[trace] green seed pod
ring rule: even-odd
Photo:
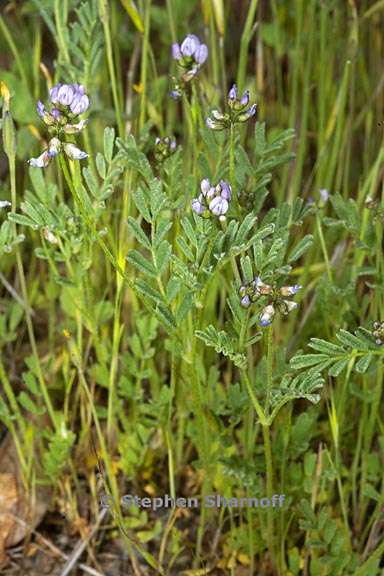
[[[3,99],[2,131],[3,135],[3,147],[6,154],[9,158],[14,157],[16,152],[16,141],[14,125],[10,110],[10,94],[7,85],[3,82],[1,82],[0,91],[1,89],[1,95]]]

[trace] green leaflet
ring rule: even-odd
[[[216,352],[221,353],[225,356],[229,357],[237,367],[244,369],[247,365],[247,361],[245,355],[236,352],[235,347],[235,343],[229,337],[225,331],[217,331],[213,325],[209,325],[205,330],[199,331],[201,330],[195,331],[195,335],[202,340],[207,346],[215,348]]]

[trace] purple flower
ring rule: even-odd
[[[40,117],[44,117],[43,116],[45,112],[45,108],[43,103],[39,100],[37,103],[37,112]]]
[[[196,198],[192,200],[192,208],[193,210],[196,214],[201,215],[204,211],[205,209],[201,202],[199,201],[200,200]]]
[[[172,43],[172,56],[184,70],[184,72],[181,78],[184,84],[192,80],[198,72],[201,66],[206,60],[208,56],[208,49],[206,45],[201,43],[198,37],[193,34],[188,34],[180,45],[177,43]],[[175,91],[179,97],[179,86]],[[176,97],[176,94],[174,96],[171,92],[172,97]]]
[[[242,307],[247,308],[251,305],[251,301],[249,296],[247,295],[246,295],[241,299],[240,303]]]
[[[280,294],[285,297],[286,296],[291,296],[296,294],[302,287],[302,286],[297,284],[293,286],[285,286],[280,289]]]
[[[88,109],[89,103],[89,99],[87,95],[86,94],[82,94],[78,92],[73,99],[70,105],[71,112],[76,115],[82,114],[83,113]]]
[[[228,100],[227,100],[229,109],[227,113],[223,113],[218,110],[213,110],[211,113],[211,117],[206,118],[206,124],[210,129],[217,130],[222,130],[228,128],[237,123],[244,122],[253,116],[256,112],[256,104],[255,104],[248,108],[249,100],[249,91],[245,90],[240,100],[239,98],[236,83],[235,85],[234,83],[228,93]]]
[[[182,59],[182,55],[179,44],[177,43],[173,43],[172,46],[172,55],[173,59],[178,60]]]
[[[228,201],[220,196],[216,196],[218,197],[213,198],[209,205],[209,209],[214,215],[219,216],[225,215],[228,210],[229,206]]]
[[[58,92],[60,88],[62,85],[59,83],[50,89],[50,98],[51,102],[55,104],[56,103],[58,102]]]
[[[64,134],[77,134],[83,129],[87,122],[86,120],[82,120],[76,124],[72,124],[72,118],[86,111],[89,105],[89,99],[85,92],[84,86],[78,83],[68,84],[59,84],[52,87],[49,92],[50,101],[47,111],[40,99],[37,104],[37,112],[45,123],[50,127],[50,131],[54,136],[49,142],[48,148],[37,158],[31,158],[28,162],[30,166],[42,168],[46,167],[49,163],[51,159],[57,155],[63,150],[68,157],[72,159],[79,160],[87,157],[88,155],[71,143],[64,142]]]
[[[207,195],[211,188],[211,185],[209,179],[206,178],[202,180],[200,184],[200,188],[203,196],[205,197]]]
[[[229,91],[228,95],[228,99],[232,101],[236,100],[237,98],[237,86],[238,85],[234,84],[233,85]]]
[[[220,192],[221,197],[227,200],[228,201],[231,199],[232,191],[230,184],[223,180],[221,180],[219,184],[221,189],[221,194]]]
[[[61,113],[57,108],[53,108],[51,111],[51,114],[54,119],[57,120],[61,117]]]
[[[208,200],[212,199],[215,195],[216,193],[215,189],[210,183],[209,179],[204,179],[201,181],[200,188],[202,193],[202,197],[207,199]]]
[[[171,91],[170,91],[169,95],[172,99],[177,100],[180,98],[181,94],[182,94],[180,90],[173,90]]]
[[[249,90],[245,90],[242,97],[240,101],[240,104],[243,106],[247,106],[249,102]]]
[[[72,85],[74,89],[76,94],[80,95],[84,95],[85,94],[85,90],[83,85],[75,83],[75,84]]]
[[[206,45],[204,44],[200,44],[200,45],[196,50],[194,56],[196,62],[200,65],[202,65],[206,60],[208,56],[208,49]]]
[[[183,41],[180,48],[182,56],[189,57],[191,57],[196,51],[200,46],[200,42],[199,38],[195,35],[189,33]]]
[[[254,103],[247,111],[239,115],[237,119],[240,122],[244,122],[248,120],[255,115],[257,107],[256,103],[255,105]]]
[[[259,317],[260,325],[264,327],[265,327],[271,324],[273,320],[275,313],[275,309],[273,305],[268,305],[263,308],[263,309]]]
[[[215,186],[213,186],[208,178],[204,178],[200,184],[200,188],[201,192],[199,196],[192,201],[192,209],[198,214],[203,214],[204,217],[208,217],[211,215],[218,216],[220,220],[225,220],[225,215],[229,208],[229,203],[231,196],[231,189],[228,183],[222,180]]]
[[[71,103],[75,95],[76,91],[73,85],[64,84],[58,89],[57,98],[58,102],[64,106],[69,106]]]

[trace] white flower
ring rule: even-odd
[[[88,157],[87,153],[81,150],[71,143],[64,143],[63,145],[64,151],[69,158],[72,159],[79,160],[84,159]]]
[[[52,244],[56,244],[58,243],[58,239],[56,237],[48,228],[45,228],[43,232],[43,234],[45,238],[48,242]]]
[[[275,309],[273,305],[268,305],[263,308],[263,309],[259,317],[260,324],[264,327],[269,325],[272,321],[275,314]]]
[[[43,168],[47,166],[48,166],[49,163],[51,159],[51,157],[48,152],[49,151],[44,151],[39,157],[28,160],[28,164],[33,167]]]
[[[88,120],[82,120],[76,124],[66,124],[63,129],[66,134],[75,134],[81,132],[84,128],[88,122]]]

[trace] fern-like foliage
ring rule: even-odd
[[[301,373],[295,376],[291,374],[285,374],[279,387],[272,390],[271,401],[272,410],[271,421],[273,420],[279,410],[288,402],[297,399],[304,399],[314,404],[320,401],[320,397],[319,390],[323,387],[324,379],[319,373]]]
[[[336,337],[338,344],[329,342],[318,338],[312,338],[309,345],[317,353],[307,354],[297,354],[290,360],[291,367],[297,370],[302,369],[308,370],[308,374],[320,373],[323,370],[327,369],[329,375],[336,377],[351,364],[356,372],[361,373],[366,372],[373,358],[375,357],[382,360],[384,352],[374,341],[370,332],[361,327],[356,330],[355,334],[342,329],[337,332]]]
[[[69,459],[71,449],[76,439],[76,435],[71,431],[66,429],[63,423],[61,428],[54,433],[49,435],[48,449],[44,452],[43,459],[43,464],[44,470],[49,479],[53,482],[57,480]]]
[[[76,0],[71,0],[67,5],[66,11],[62,2],[57,0],[31,0],[50,31],[57,44],[58,52],[57,63],[57,75],[60,80],[71,82],[79,82],[88,87],[95,76],[101,58],[103,46],[103,38],[97,0],[91,0],[81,3]],[[73,21],[69,21],[73,14]]]
[[[217,331],[213,325],[209,325],[205,330],[199,331],[201,330],[195,331],[195,335],[202,340],[207,346],[215,348],[216,352],[222,354],[230,359],[238,368],[245,369],[247,362],[245,355],[237,352],[236,347],[236,342],[230,338],[228,334],[224,331]]]

